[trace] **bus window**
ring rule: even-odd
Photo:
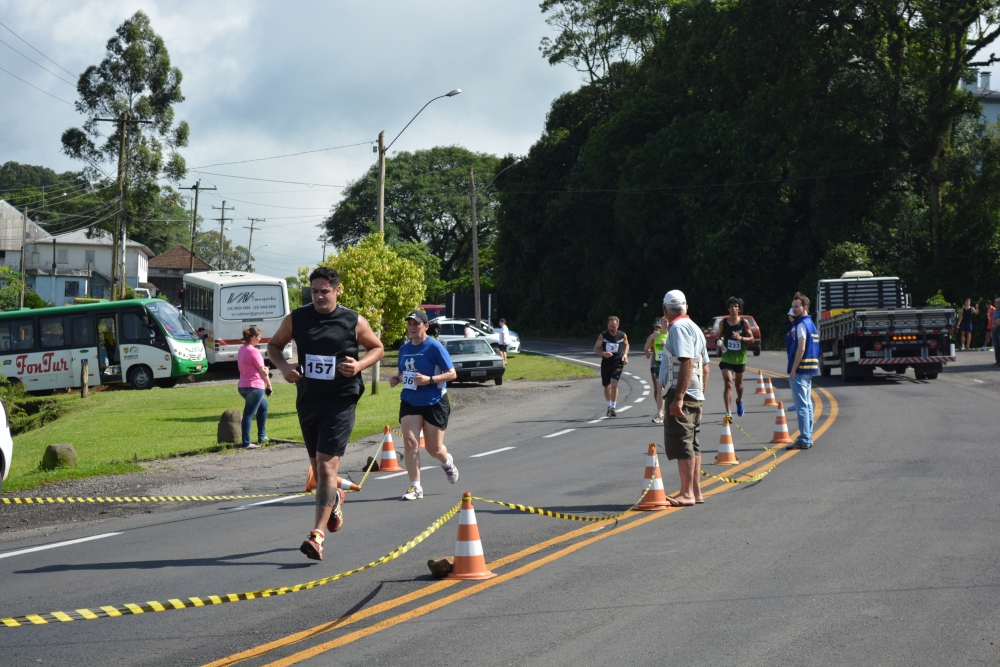
[[[41,333],[41,345],[43,349],[55,349],[64,347],[65,343],[64,327],[63,318],[59,317],[53,317],[49,318],[40,318],[39,322]]]
[[[89,347],[95,345],[95,333],[94,320],[88,317],[79,317],[70,319],[71,343],[73,347]]]
[[[34,347],[34,320],[10,321],[10,329],[12,336],[12,349],[17,350],[32,350]]]
[[[147,326],[147,321],[142,311],[126,311],[121,313],[122,332],[123,340],[127,342],[135,342],[148,343],[156,337],[156,331]]]

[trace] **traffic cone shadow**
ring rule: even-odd
[[[464,492],[459,515],[458,537],[456,542],[454,562],[451,573],[447,575],[445,579],[474,580],[485,580],[498,576],[487,568],[477,522],[470,492]]]

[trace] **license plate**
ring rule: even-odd
[[[200,370],[202,369],[202,365],[201,364],[197,364],[195,367],[196,370]]]
[[[884,351],[874,351],[868,350],[870,351],[866,351],[866,356],[869,357],[884,357]]]
[[[479,371],[472,371],[471,374],[472,377],[479,377],[486,376],[486,371],[482,370],[477,370]]]

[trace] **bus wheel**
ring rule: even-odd
[[[154,384],[154,378],[151,369],[144,365],[139,365],[130,370],[128,376],[128,381],[133,388],[142,390],[151,389]]]
[[[164,378],[156,379],[155,382],[156,386],[163,388],[172,388],[176,386],[178,382],[178,378],[174,377],[170,377],[168,378]]]

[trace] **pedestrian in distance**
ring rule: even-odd
[[[272,393],[270,375],[258,346],[261,339],[261,330],[254,325],[243,329],[243,344],[238,351],[237,360],[240,377],[238,383],[238,391],[245,401],[241,426],[241,448],[253,449],[267,442],[266,427],[268,412],[268,398]],[[251,443],[250,435],[251,426],[255,415],[257,423],[258,444]]]
[[[666,324],[659,318],[655,318],[653,325],[654,329],[647,339],[644,345],[645,356],[650,360],[650,366],[656,409],[656,413],[651,421],[655,424],[663,424],[664,402],[663,395],[659,380],[661,364],[664,354],[663,346],[669,335]]]
[[[742,417],[744,413],[743,396],[743,379],[747,362],[747,345],[752,344],[754,340],[749,322],[740,316],[743,311],[744,303],[742,299],[731,296],[727,305],[729,316],[719,323],[718,340],[722,342],[724,352],[719,364],[724,382],[724,403],[727,420],[731,421],[732,417],[731,405],[733,388],[735,384],[737,396],[736,400],[737,416]]]
[[[994,302],[994,308],[990,322],[990,327],[991,341],[995,357],[995,365],[1000,367],[1000,323],[998,315],[1000,312],[1000,297],[997,297]]]
[[[960,334],[961,350],[964,351],[972,348],[973,317],[979,314],[978,304],[974,305],[971,304],[971,298],[966,298],[960,312],[958,323],[958,327]]]
[[[704,502],[700,484],[701,454],[699,437],[702,414],[702,406],[707,388],[710,368],[706,340],[702,331],[687,315],[688,307],[685,295],[679,290],[671,290],[665,294],[662,306],[665,321],[669,323],[669,335],[664,346],[665,353],[660,372],[660,384],[668,389],[664,399],[668,411],[664,420],[665,449],[668,460],[676,460],[681,483],[680,493],[677,497],[666,496],[667,502],[674,506],[689,506]]]
[[[983,344],[982,351],[987,351],[993,349],[991,340],[993,327],[994,315],[997,307],[993,304],[988,304],[986,312],[986,330]]]
[[[343,290],[338,272],[320,265],[309,276],[312,302],[294,310],[285,318],[268,344],[268,355],[287,381],[296,385],[297,395],[296,408],[303,437],[316,482],[315,526],[299,549],[312,560],[323,560],[324,531],[335,532],[342,528],[344,494],[337,484],[338,469],[355,422],[357,402],[365,391],[361,371],[379,362],[384,354],[384,347],[366,319],[356,312],[338,304],[338,298]],[[298,365],[292,365],[283,359],[282,350],[293,340],[297,343]],[[364,357],[359,358],[359,345],[368,350]]]
[[[509,330],[506,325],[506,321],[503,317],[498,320],[500,325],[499,334],[498,350],[502,358],[505,367],[507,363],[507,350],[509,342]]]
[[[421,479],[419,442],[421,429],[424,433],[426,452],[440,462],[449,482],[453,484],[458,481],[459,473],[453,459],[444,444],[444,437],[450,414],[450,405],[445,390],[446,383],[457,379],[457,374],[446,348],[438,341],[427,336],[428,320],[425,311],[413,310],[406,318],[407,330],[410,340],[400,348],[398,356],[398,373],[388,379],[392,387],[402,384],[399,418],[404,440],[404,457],[410,485],[402,500],[417,500],[424,497]]]
[[[629,345],[627,335],[619,329],[620,319],[614,315],[607,319],[607,327],[598,338],[594,347],[594,353],[602,357],[600,369],[605,399],[607,403],[606,417],[616,417],[616,405],[618,394],[618,384],[624,367],[628,362]]]
[[[789,328],[785,341],[788,360],[787,368],[799,427],[799,437],[785,449],[810,449],[813,444],[813,405],[811,393],[812,377],[819,373],[820,344],[818,331],[808,312],[810,304],[809,298],[796,292],[791,305],[795,320]]]
[[[466,338],[471,338],[476,337],[469,323],[465,323],[463,331],[463,336]]]

